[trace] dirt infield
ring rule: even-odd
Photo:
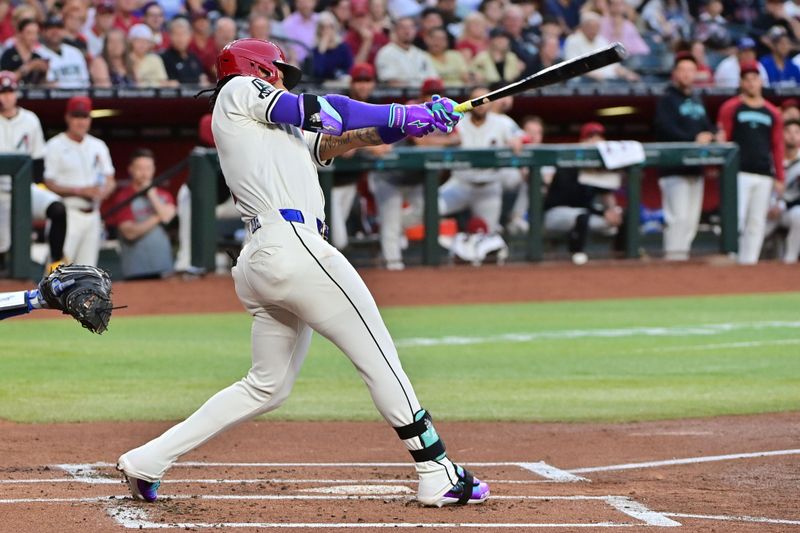
[[[169,473],[160,493],[166,497],[154,506],[132,502],[110,465],[120,453],[162,432],[170,423],[110,423],[27,425],[0,421],[0,532],[35,531],[81,532],[174,527],[193,530],[209,528],[242,531],[339,529],[355,531],[413,527],[486,531],[603,531],[609,528],[648,531],[677,526],[679,531],[759,532],[800,531],[799,413],[623,424],[438,423],[452,456],[467,463],[492,486],[492,498],[484,505],[465,508],[425,509],[414,503],[415,475],[393,431],[382,423],[313,423],[261,421],[244,424],[186,456]],[[800,290],[800,268],[772,264],[751,267],[657,264],[648,266],[605,263],[582,268],[558,265],[431,269],[414,269],[399,273],[366,270],[363,275],[381,305],[433,304],[792,291]],[[130,306],[119,314],[240,311],[229,277],[115,284],[115,302]],[[15,289],[25,284],[2,282],[0,291]]]

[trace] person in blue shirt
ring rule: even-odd
[[[767,35],[772,45],[772,53],[761,57],[759,61],[763,66],[767,73],[771,87],[787,86],[791,87],[800,85],[800,68],[790,59],[789,55],[791,51],[792,45],[791,41],[785,29],[779,26],[774,26],[769,31]]]

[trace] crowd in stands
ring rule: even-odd
[[[209,84],[215,82],[214,61],[218,51],[233,39],[250,37],[273,40],[284,49],[289,62],[301,67],[307,80],[346,85],[352,65],[366,62],[376,67],[378,83],[419,87],[424,79],[437,76],[449,86],[469,86],[516,80],[563,59],[568,59],[619,40],[631,54],[625,64],[606,67],[587,76],[594,81],[615,82],[666,80],[675,52],[689,50],[698,62],[698,81],[705,85],[735,86],[740,56],[758,60],[760,73],[768,86],[798,86],[800,80],[800,0],[241,0],[0,0],[0,69],[15,72],[23,85],[63,87],[150,87]]]

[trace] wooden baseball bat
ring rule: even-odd
[[[606,47],[551,66],[518,81],[477,98],[458,104],[454,109],[459,112],[466,112],[478,106],[531,89],[556,84],[588,73],[594,70],[619,62],[625,58],[627,53],[623,45],[618,42]]]

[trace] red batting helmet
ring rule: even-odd
[[[285,56],[279,47],[273,43],[265,40],[248,38],[231,41],[220,52],[216,61],[218,81],[233,75],[253,76],[271,83],[276,82],[279,78],[278,69],[284,73],[283,82],[287,89],[291,90],[300,80],[302,73],[297,67],[286,63]]]

